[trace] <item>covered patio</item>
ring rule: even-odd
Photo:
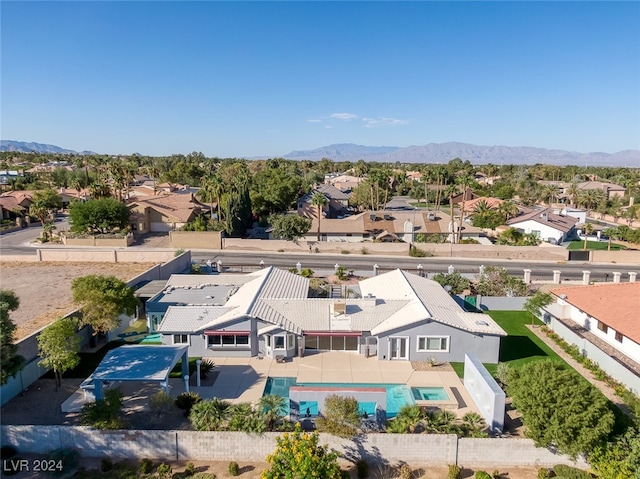
[[[105,385],[118,382],[132,381],[145,382],[157,382],[165,391],[169,391],[169,374],[178,362],[182,359],[182,377],[189,375],[188,356],[188,346],[154,345],[126,345],[109,351],[91,376],[81,384],[81,389],[92,390],[96,400],[103,399]]]

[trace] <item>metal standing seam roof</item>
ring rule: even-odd
[[[179,333],[187,331],[198,331],[204,328],[210,323],[233,309],[222,306],[169,306],[160,324],[157,329],[158,332],[167,333]]]
[[[188,346],[150,345],[125,345],[108,352],[91,376],[94,380],[113,381],[163,381],[167,380],[169,373],[181,358],[188,350]]]

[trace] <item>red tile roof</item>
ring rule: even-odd
[[[627,283],[605,283],[586,286],[570,286],[550,289],[555,296],[566,295],[565,301],[639,344],[640,344],[640,282]]]

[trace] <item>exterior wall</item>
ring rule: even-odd
[[[578,346],[582,352],[599,366],[604,371],[612,377],[620,382],[636,394],[640,393],[640,377],[635,373],[629,370],[613,358],[599,349],[598,347],[568,328],[554,317],[550,314],[547,323],[550,328],[567,342]]]
[[[450,362],[464,362],[466,352],[473,354],[482,362],[494,364],[498,362],[500,340],[500,336],[479,335],[453,328],[444,324],[431,321],[408,329],[398,330],[379,336],[378,341],[378,360],[384,360],[389,359],[389,337],[409,337],[409,361],[424,361],[432,357],[439,361]],[[449,336],[449,352],[417,352],[417,336]]]
[[[479,360],[474,355],[465,355],[464,370],[464,385],[481,414],[492,431],[501,433],[503,429],[505,413],[505,401],[506,397],[505,393],[499,386],[495,380]]]
[[[640,250],[622,250],[616,251],[594,250],[591,253],[591,260],[594,262],[608,262],[623,263],[640,264]],[[627,278],[623,278],[622,281],[628,280]]]
[[[97,431],[89,427],[69,426],[14,426],[2,425],[0,431],[0,440],[3,445],[14,445],[22,455],[30,453],[45,454],[60,448],[72,448],[85,457],[109,457],[113,458],[191,460],[210,461],[214,460],[261,461],[276,449],[278,433],[266,433],[254,435],[238,432],[157,431],[139,430],[111,431]],[[374,463],[383,458],[390,463],[405,462],[413,465],[436,466],[459,464],[468,467],[532,466],[539,467],[566,464],[588,469],[588,465],[583,461],[573,462],[566,456],[555,454],[546,448],[537,448],[531,439],[484,439],[458,438],[454,435],[416,434],[370,434],[359,437],[354,441],[320,433],[320,442],[339,452],[344,457],[350,457],[357,451],[358,456]]]
[[[540,231],[540,237],[544,242],[549,238],[553,238],[557,241],[560,242],[565,238],[565,234],[561,231],[551,227],[539,222],[531,220],[527,220],[519,223],[514,223],[510,225],[516,228],[524,230],[525,234],[529,234],[533,231]]]
[[[222,232],[218,231],[195,232],[185,231],[169,231],[170,245],[173,248],[196,249],[222,249]]]
[[[490,297],[480,296],[480,303],[477,307],[483,310],[514,311],[523,309],[523,304],[527,301],[528,297]]]
[[[87,246],[110,247],[127,247],[132,245],[134,241],[134,238],[132,234],[120,237],[98,237],[94,236],[86,238],[81,238],[67,237],[65,234],[61,235],[63,244],[70,246]]]
[[[69,261],[78,262],[103,262],[105,263],[114,262],[162,263],[173,259],[175,255],[173,251],[158,251],[142,249],[128,250],[122,250],[116,249],[103,251],[97,250],[46,249],[38,249],[36,255],[35,261],[52,262],[60,261],[63,262]],[[22,262],[29,257],[24,256],[20,256]]]

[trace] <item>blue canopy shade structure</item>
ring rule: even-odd
[[[89,379],[93,382],[95,399],[99,400],[103,399],[103,382],[130,381],[139,381],[144,382],[155,381],[168,390],[168,374],[182,358],[182,376],[189,375],[188,358],[188,346],[152,345],[125,345],[108,352]]]

